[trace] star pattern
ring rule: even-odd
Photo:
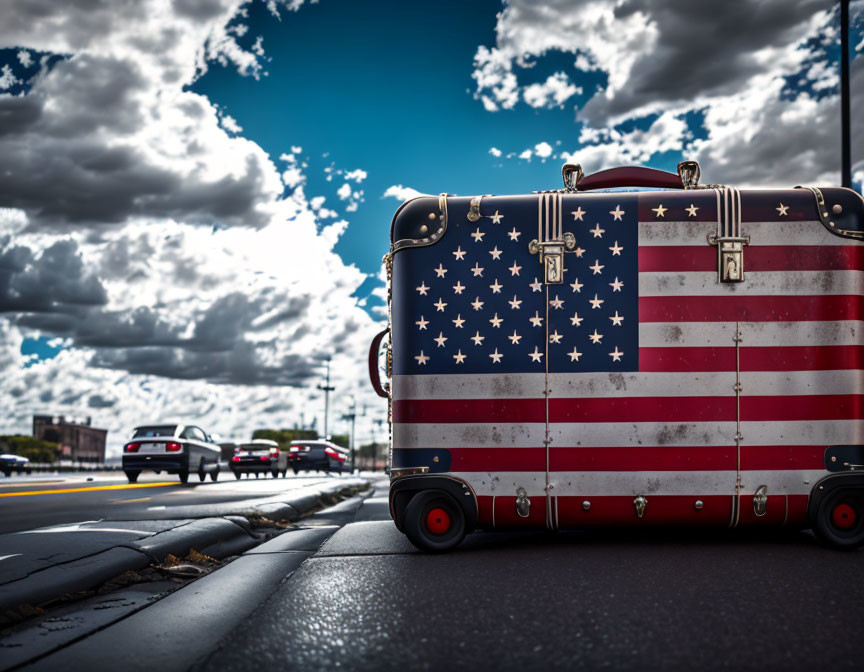
[[[657,218],[664,217],[665,219],[665,213],[668,209],[669,208],[665,208],[662,204],[659,204],[657,208],[652,208],[652,211],[655,212]]]
[[[782,203],[779,203],[779,207],[776,208],[779,214],[779,216],[786,216],[790,206],[787,206]]]
[[[695,217],[697,216],[697,212],[700,208],[691,203],[689,207],[684,209],[690,214],[687,216],[691,217]]]

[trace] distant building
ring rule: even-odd
[[[62,416],[35,415],[33,419],[33,436],[39,439],[59,443],[61,452],[61,459],[80,462],[105,463],[106,438],[108,430],[92,427],[90,417],[81,423],[69,420]]]

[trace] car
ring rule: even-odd
[[[0,457],[0,470],[5,476],[10,477],[13,471],[19,474],[25,473],[30,474],[32,471],[29,465],[30,460],[28,458],[13,454],[2,454]]]
[[[311,471],[311,470],[328,472],[335,471],[341,474],[348,454],[348,450],[331,442],[323,440],[294,440],[289,448],[288,459],[292,469],[295,474],[302,470]]]
[[[235,453],[231,459],[230,467],[236,478],[240,479],[243,473],[257,476],[270,474],[275,478],[281,474],[285,478],[288,470],[288,453],[280,450],[278,443],[272,440],[256,439],[236,446]]]
[[[197,473],[203,483],[208,473],[214,482],[218,480],[220,468],[220,448],[207,433],[197,426],[181,424],[140,425],[134,429],[132,439],[124,445],[122,460],[123,469],[130,483],[135,483],[142,471],[164,472],[178,475],[182,483],[187,483],[190,473]]]

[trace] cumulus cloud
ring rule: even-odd
[[[381,198],[386,198],[391,197],[401,201],[405,201],[416,197],[422,195],[422,193],[410,187],[404,187],[401,185],[393,185],[387,188]]]

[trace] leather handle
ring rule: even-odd
[[[383,398],[389,398],[389,394],[381,383],[378,365],[378,355],[382,339],[390,332],[389,327],[376,335],[373,339],[370,346],[368,363],[370,380],[373,388],[377,395]]]
[[[600,171],[584,177],[580,180],[576,186],[577,191],[623,187],[639,187],[662,188],[684,189],[685,187],[680,176],[674,173],[646,167],[620,167]]]

